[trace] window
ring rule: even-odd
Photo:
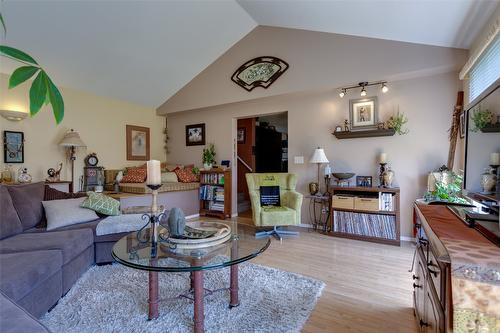
[[[488,47],[471,69],[469,73],[469,101],[472,101],[476,98],[500,77],[500,36],[497,36],[493,42]]]

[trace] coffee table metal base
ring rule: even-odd
[[[204,272],[201,270],[191,272],[190,281],[190,289],[193,293],[194,309],[194,315],[193,319],[194,323],[194,333],[200,333],[204,332],[204,297],[205,293],[204,284]],[[152,320],[157,319],[159,315],[158,306],[159,301],[158,294],[158,272],[150,271],[149,274],[149,294],[148,303],[149,307],[148,316],[148,320]],[[238,280],[238,264],[230,266],[230,287],[228,288],[230,292],[230,300],[229,305],[230,309],[239,305],[238,289],[239,291]],[[185,295],[180,295],[177,297],[182,297],[191,298]],[[214,291],[207,290],[210,294]],[[220,289],[224,291],[228,289]]]

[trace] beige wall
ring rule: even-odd
[[[36,181],[46,179],[46,170],[51,167],[55,167],[60,161],[64,162],[62,179],[69,180],[70,174],[69,163],[66,159],[65,150],[57,145],[67,130],[73,128],[79,132],[83,141],[87,144],[87,149],[79,149],[75,166],[75,179],[79,179],[83,169],[83,159],[89,152],[96,152],[99,159],[99,165],[109,168],[116,168],[143,163],[139,161],[126,161],[125,125],[129,124],[148,127],[151,129],[151,158],[162,160],[166,159],[163,147],[163,129],[165,125],[165,118],[156,116],[154,109],[140,106],[112,99],[100,97],[79,91],[62,88],[61,92],[65,102],[65,116],[63,122],[57,126],[53,117],[51,109],[44,107],[35,117],[26,119],[20,122],[13,122],[0,117],[0,131],[8,130],[25,132],[25,163],[21,165],[17,164],[12,164],[15,170],[22,166],[27,168]],[[0,73],[0,109],[7,109],[12,108],[25,111],[29,110],[28,94],[30,82],[8,91],[8,76]],[[4,170],[3,155],[0,164],[0,169]]]
[[[467,51],[463,50],[377,39],[293,29],[259,26],[241,40],[161,106],[157,111],[162,114],[230,103],[283,94],[338,87],[363,81],[387,80],[392,81],[447,72],[460,69],[466,61]],[[290,67],[280,78],[267,89],[257,88],[249,93],[230,80],[231,75],[243,63],[253,58],[264,55],[275,56],[289,63]]]
[[[340,140],[331,135],[334,127],[348,117],[349,97],[358,98],[354,93],[341,100],[334,89],[330,90],[273,97],[189,111],[168,114],[168,123],[172,149],[169,160],[181,163],[194,163],[201,165],[201,152],[203,147],[186,147],[184,143],[185,124],[206,123],[206,143],[215,143],[217,151],[217,160],[230,159],[234,166],[235,160],[233,153],[236,131],[236,119],[255,115],[288,111],[289,149],[289,171],[299,175],[298,191],[307,194],[307,184],[316,178],[316,166],[307,162],[316,146],[324,147],[334,171],[352,171],[360,175],[368,175],[377,176],[376,156],[381,151],[388,153],[390,163],[396,174],[396,180],[401,188],[402,220],[402,235],[411,236],[411,224],[412,202],[424,193],[426,184],[426,173],[446,163],[448,148],[448,129],[450,125],[452,111],[460,85],[456,71],[444,74],[402,81],[391,82],[389,94],[378,94],[381,119],[385,119],[398,109],[409,117],[409,134],[402,136]],[[293,156],[304,156],[306,161],[303,165],[293,164]],[[303,206],[303,222],[307,222],[307,200]],[[377,90],[368,90],[368,96],[377,95]],[[233,169],[233,189],[236,188],[236,176]],[[236,202],[236,194],[233,190],[233,202]]]

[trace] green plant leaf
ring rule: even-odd
[[[2,26],[4,31],[4,35],[6,34],[7,30],[5,22],[1,13],[0,14],[0,22]]]
[[[13,88],[27,80],[33,76],[39,69],[39,67],[31,66],[23,66],[18,68],[14,71],[10,77],[9,82],[9,89]]]
[[[2,54],[20,61],[27,62],[36,65],[38,65],[36,61],[30,56],[24,52],[15,48],[10,47],[5,45],[0,45],[0,54]]]
[[[33,82],[29,92],[30,100],[30,115],[33,116],[37,114],[41,108],[44,102],[47,95],[47,89],[46,76],[45,71],[41,70]]]
[[[47,90],[49,97],[50,102],[52,106],[54,116],[56,120],[57,125],[58,124],[63,120],[64,116],[64,102],[62,96],[59,91],[58,89],[47,75],[44,76],[46,76],[47,86]]]

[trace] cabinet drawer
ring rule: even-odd
[[[369,211],[378,211],[379,209],[379,199],[377,198],[364,198],[356,197],[354,200],[354,209]]]
[[[443,288],[442,280],[444,275],[434,255],[431,250],[429,250],[428,257],[427,267],[430,283],[433,286],[438,297],[438,300],[444,308],[443,292]]]
[[[336,195],[332,195],[332,208],[350,209],[354,209],[354,197]]]

